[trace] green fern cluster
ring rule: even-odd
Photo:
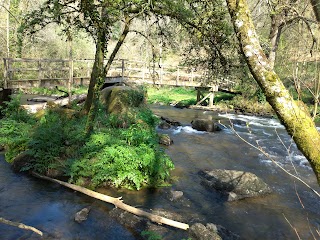
[[[0,129],[0,144],[6,146],[6,159],[11,162],[19,153],[26,152],[32,159],[22,170],[32,170],[44,174],[53,169],[63,173],[71,182],[93,188],[106,185],[111,185],[117,187],[123,187],[131,189],[139,189],[143,187],[164,185],[169,177],[169,172],[174,167],[172,162],[169,158],[160,148],[158,142],[158,136],[155,130],[155,126],[158,120],[149,109],[142,108],[136,109],[130,115],[107,115],[101,108],[93,132],[88,138],[85,134],[86,117],[73,110],[68,110],[52,107],[36,118],[32,115],[22,111],[16,103],[11,103],[5,118],[1,120]],[[123,121],[127,123],[125,127],[118,123]]]
[[[104,132],[100,131],[93,134],[80,151],[81,160],[80,158],[69,161],[69,173],[72,182],[79,184],[89,183],[90,187],[94,188],[106,184],[114,185],[116,187],[123,187],[131,189],[139,189],[144,186],[158,186],[164,183],[169,178],[170,170],[175,167],[169,158],[158,146],[158,142],[157,135],[154,129],[143,123],[132,124],[128,129],[121,129],[111,128]]]

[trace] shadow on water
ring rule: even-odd
[[[175,168],[172,172],[174,181],[171,187],[156,189],[143,189],[138,192],[126,190],[104,189],[103,193],[116,197],[122,196],[125,203],[151,211],[158,209],[163,209],[179,214],[183,221],[191,225],[197,222],[219,224],[239,235],[244,239],[297,239],[296,235],[288,223],[286,219],[294,226],[302,239],[313,239],[310,230],[320,229],[320,201],[310,191],[293,180],[273,165],[261,154],[235,136],[230,130],[214,133],[197,132],[191,129],[190,122],[197,117],[208,117],[220,119],[227,125],[229,121],[223,116],[207,112],[167,107],[152,106],[152,110],[158,115],[170,118],[182,122],[183,127],[158,131],[169,134],[174,144],[166,148],[166,152],[174,160]],[[57,185],[12,172],[1,156],[0,161],[0,216],[15,221],[19,221],[37,228],[45,232],[48,239],[136,239],[136,236],[108,216],[108,212],[112,209],[112,205],[93,200],[83,195],[69,190]],[[248,171],[260,176],[273,189],[273,193],[264,197],[228,202],[219,192],[209,191],[201,185],[201,178],[198,173],[201,170],[210,170],[215,168]],[[263,124],[269,120],[260,120],[250,119],[250,133],[244,126],[236,126],[236,130],[244,137],[253,143],[257,141],[267,150],[285,167],[291,170],[292,166],[273,129]],[[304,160],[296,149],[292,147],[293,152],[291,158],[296,168],[305,181],[319,191],[315,178],[310,168],[305,163],[301,164]],[[0,239],[35,239],[35,235],[0,223]],[[80,224],[76,223],[73,219],[75,213],[87,206],[92,206],[88,220]],[[170,200],[170,190],[183,191],[183,197],[175,202]],[[186,233],[173,230],[174,234],[164,239],[186,239]],[[283,129],[279,127],[277,131],[286,144],[290,140]],[[304,209],[299,201],[303,201]]]

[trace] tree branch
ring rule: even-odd
[[[55,179],[45,176],[33,172],[32,175],[36,177],[56,183],[57,183],[66,187],[82,193],[86,195],[114,205],[114,206],[129,212],[138,216],[146,217],[152,221],[160,224],[164,224],[170,226],[181,229],[186,230],[189,228],[189,225],[184,223],[178,222],[167,218],[161,217],[151,213],[136,208],[124,203],[121,199],[121,197],[117,198],[112,197],[90,190],[83,187],[68,183]]]
[[[22,223],[10,221],[11,220],[7,220],[1,217],[0,218],[0,222],[5,224],[17,227],[21,229],[29,230],[32,231],[41,236],[43,236],[43,233],[39,230],[31,226],[26,225]]]

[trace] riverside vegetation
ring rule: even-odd
[[[4,148],[7,162],[12,163],[17,156],[26,155],[32,159],[21,167],[21,171],[33,171],[51,176],[53,174],[72,183],[91,188],[109,185],[133,189],[139,189],[143,187],[153,187],[168,184],[170,170],[174,168],[172,161],[158,145],[158,136],[155,129],[158,120],[146,106],[134,109],[129,114],[125,114],[120,117],[113,114],[106,114],[105,108],[100,104],[94,126],[94,130],[89,137],[84,131],[87,117],[81,113],[77,106],[67,109],[63,109],[52,104],[47,109],[32,115],[20,107],[20,102],[18,98],[13,98],[2,111],[4,115],[0,125],[0,143]],[[119,127],[126,124],[125,128]]]

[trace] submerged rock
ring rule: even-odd
[[[200,182],[209,189],[213,189],[221,192],[227,196],[227,201],[232,201],[250,197],[254,197],[264,195],[272,192],[271,188],[260,178],[253,173],[233,170],[228,170],[217,169],[210,171],[200,171],[199,175],[200,174],[204,179]]]
[[[208,223],[205,227],[203,224],[199,223],[195,223],[190,227],[189,232],[189,237],[190,237],[194,240],[236,240],[240,239],[240,236],[228,230],[222,226],[213,224],[214,223]]]
[[[182,198],[183,196],[183,192],[181,191],[170,190],[169,195],[169,200],[172,201],[176,201]]]
[[[184,230],[177,229],[164,225],[160,225],[156,223],[151,222],[149,219],[135,215],[118,208],[115,208],[109,212],[110,216],[116,220],[125,227],[135,232],[136,234],[141,235],[142,232],[153,232],[154,235],[161,236],[161,239],[168,239],[172,240],[185,238],[188,236]],[[178,221],[183,221],[183,219],[180,215],[160,209],[155,209],[151,212],[156,215]],[[142,239],[149,239],[147,235]]]
[[[79,223],[83,222],[83,221],[87,220],[89,212],[90,212],[90,208],[83,208],[83,209],[76,213],[75,216],[74,220]]]
[[[171,126],[173,126],[178,127],[176,126],[181,126],[181,123],[175,120],[171,119],[161,116],[161,119],[162,121],[167,123]]]
[[[166,130],[171,128],[171,125],[165,121],[164,121],[160,122],[161,123],[157,126],[161,129],[162,129]]]
[[[208,119],[195,119],[191,122],[192,128],[193,128],[199,131],[203,131],[212,132],[220,131],[225,128],[218,122],[214,120]]]

